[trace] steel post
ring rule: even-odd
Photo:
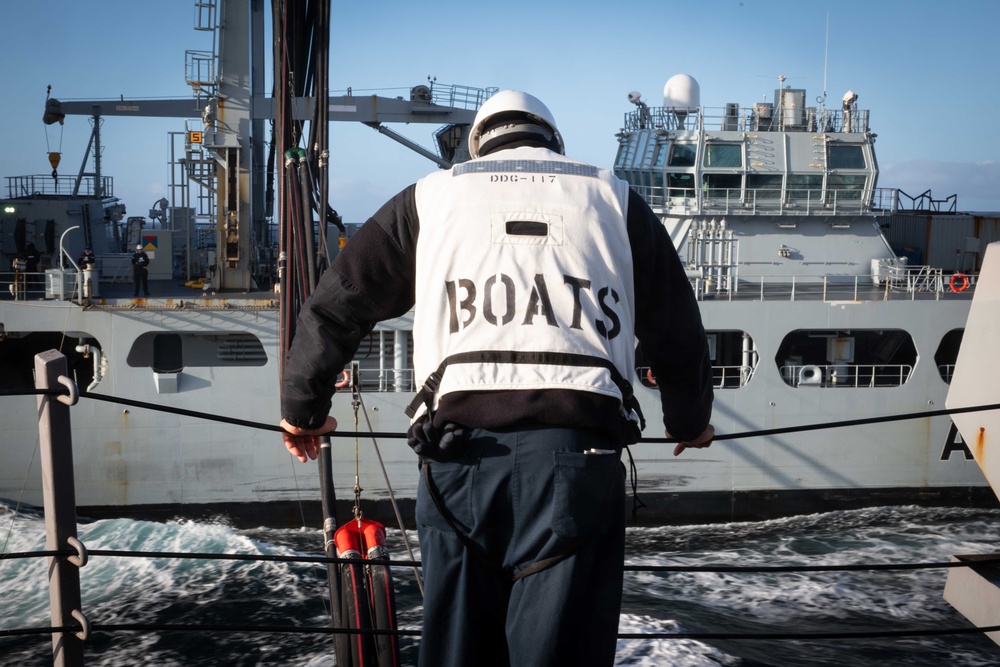
[[[61,389],[70,384],[71,400],[65,402],[66,396],[38,395],[39,432],[43,486],[43,500],[46,529],[46,550],[63,550],[72,548],[70,542],[76,542],[76,509],[69,405],[76,401],[76,388],[67,377],[68,367],[66,357],[54,349],[35,356],[36,388],[40,390]],[[79,566],[71,562],[68,555],[48,557],[51,623],[54,628],[81,624],[74,614],[80,615],[81,601]],[[54,667],[81,667],[83,663],[83,633],[65,631],[52,634]]]

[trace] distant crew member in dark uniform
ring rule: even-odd
[[[140,283],[145,297],[149,297],[148,278],[148,273],[149,257],[143,250],[141,244],[136,246],[136,250],[131,259],[133,267],[134,291],[133,297],[139,297]]]
[[[12,267],[14,278],[13,282],[9,289],[16,300],[25,300],[26,284],[27,262],[25,252],[17,252],[12,263]]]
[[[80,256],[78,262],[81,270],[85,269],[87,265],[96,266],[96,256],[93,251],[92,246],[88,244]]]
[[[39,272],[39,268],[40,258],[36,246],[32,243],[27,243],[25,255],[27,276],[27,291],[30,293],[42,290],[42,278]],[[40,296],[39,293],[34,296]]]
[[[408,442],[421,459],[416,511],[425,590],[419,664],[425,667],[474,666],[613,665],[623,586],[625,526],[625,482],[620,450],[638,440],[642,419],[633,391],[636,338],[656,378],[666,430],[680,441],[673,453],[711,445],[713,388],[708,346],[695,297],[666,229],[640,196],[608,171],[566,157],[553,116],[539,99],[518,91],[502,91],[486,102],[476,116],[468,143],[473,160],[431,174],[392,198],[348,242],[302,308],[282,383],[283,440],[289,451],[303,461],[317,456],[320,435],[337,428],[329,412],[337,377],[376,323],[414,310],[414,371],[421,387],[409,410]]]
[[[96,296],[95,292],[95,288],[97,284],[96,277],[96,256],[90,244],[87,244],[84,250],[81,254],[78,260],[79,269],[83,274],[83,296],[87,298],[92,298]]]

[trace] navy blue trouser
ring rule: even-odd
[[[624,552],[624,474],[619,452],[584,454],[585,449],[613,449],[604,436],[586,429],[540,428],[502,432],[474,429],[464,457],[454,462],[425,462],[444,509],[456,526],[482,548],[470,550],[454,533],[430,496],[422,473],[416,508],[425,589],[423,628],[418,662],[423,667],[613,665],[622,595]],[[575,546],[570,555],[546,569],[513,582],[512,576],[535,561],[564,554]]]

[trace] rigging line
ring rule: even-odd
[[[392,486],[387,471],[380,453],[380,449],[376,439],[372,438],[374,448],[376,456],[382,471],[384,480],[388,491],[389,499],[402,535],[404,543],[407,553],[412,561],[416,561],[410,542],[409,535],[405,528]],[[421,575],[416,565],[414,565],[413,570],[415,578],[421,597],[424,598],[424,590]],[[361,394],[359,391],[359,400],[364,418],[370,432],[372,427],[368,413]]]
[[[33,466],[33,462],[40,445],[40,435],[36,439],[33,447],[20,492],[19,493],[8,528],[3,547],[1,551],[6,552],[12,533],[14,525],[19,514],[26,488],[27,483]]]
[[[289,461],[293,476],[293,481],[296,493],[298,508],[299,506],[301,524],[304,528],[307,524],[304,514],[304,508],[301,496],[301,490],[298,483],[295,463],[296,460],[289,451]]]

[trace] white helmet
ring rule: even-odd
[[[469,138],[469,151],[472,158],[479,157],[484,136],[488,139],[513,132],[533,131],[543,133],[546,139],[556,139],[560,153],[564,153],[564,145],[554,119],[548,108],[537,98],[524,92],[512,90],[505,90],[499,92],[485,102],[478,111],[472,126]],[[530,119],[531,123],[520,123],[514,122],[484,131],[489,119],[499,114],[506,114],[512,112],[519,112]],[[541,128],[546,128],[551,132],[546,132]]]

